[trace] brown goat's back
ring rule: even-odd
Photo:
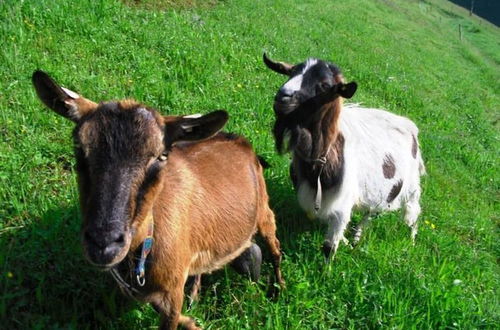
[[[153,209],[159,239],[153,252],[161,249],[162,254],[168,253],[168,247],[176,240],[180,241],[175,246],[182,246],[185,254],[191,256],[182,263],[189,263],[189,274],[197,274],[211,271],[219,268],[237,256],[250,245],[252,237],[256,230],[257,217],[261,212],[261,196],[265,191],[258,179],[262,174],[262,169],[248,142],[240,137],[229,138],[222,134],[201,142],[184,144],[172,149],[165,171],[164,183]],[[169,226],[162,226],[161,222],[168,222]],[[173,251],[179,260],[179,251]],[[166,230],[165,234],[160,232]]]

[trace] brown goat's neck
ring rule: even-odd
[[[150,226],[150,223],[154,221],[152,209],[150,209],[140,221],[134,231],[130,248],[130,250],[133,254],[136,249],[140,247],[143,242],[148,235],[148,231]]]
[[[154,214],[154,207],[158,197],[164,189],[164,181],[166,170],[166,168],[163,168],[158,179],[157,183],[152,186],[143,197],[143,202],[137,210],[132,223],[133,235],[129,254],[133,255],[135,251],[142,243],[148,234],[148,230],[150,222],[155,221]]]

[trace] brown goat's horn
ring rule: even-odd
[[[281,62],[277,62],[273,61],[267,57],[266,53],[263,53],[263,60],[267,67],[276,72],[286,75],[290,75],[294,67],[293,65],[287,63]]]

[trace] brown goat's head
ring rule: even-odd
[[[282,62],[276,62],[271,60],[264,53],[263,60],[267,67],[276,72],[289,76],[288,80],[278,91],[275,97],[274,110],[278,116],[289,114],[306,103],[316,102],[319,96],[327,95],[331,99],[322,101],[330,101],[339,96],[346,98],[351,98],[355,93],[357,86],[356,82],[345,83],[341,71],[336,65],[317,59],[311,58],[299,64],[293,65]]]
[[[77,123],[73,133],[80,197],[80,203],[83,217],[82,230],[82,239],[85,255],[90,262],[103,268],[109,268],[123,260],[129,251],[133,235],[147,216],[157,192],[159,192],[162,174],[170,148],[178,141],[194,141],[207,138],[218,132],[228,120],[226,111],[216,111],[201,117],[194,118],[190,117],[162,116],[156,111],[129,100],[118,102],[104,102],[97,104],[71,91],[59,86],[43,71],[35,71],[32,77],[33,84],[41,100],[52,110]]]

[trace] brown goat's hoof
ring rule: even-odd
[[[285,283],[279,283],[275,282],[270,285],[269,285],[266,293],[266,297],[272,301],[274,302],[278,301],[281,291],[283,291],[285,287],[284,284]]]
[[[192,318],[181,314],[179,318],[179,325],[183,328],[189,330],[202,330],[202,328],[197,326],[196,321]]]
[[[240,274],[244,275],[249,276],[252,281],[258,281],[260,277],[261,268],[262,260],[262,253],[260,247],[254,243],[234,260],[230,264],[233,269]]]

